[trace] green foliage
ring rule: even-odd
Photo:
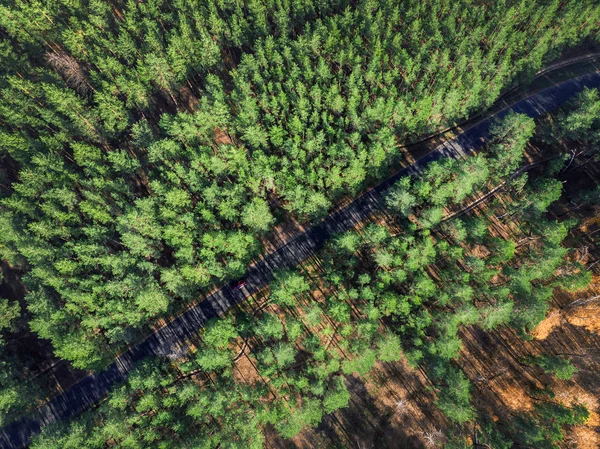
[[[410,186],[410,178],[404,178],[399,181],[387,192],[386,199],[386,206],[391,210],[396,211],[407,217],[411,212],[413,207],[415,207],[417,203],[416,199],[408,190]]]
[[[496,179],[503,179],[511,174],[518,168],[522,161],[523,157],[523,152],[528,141],[534,134],[535,125],[533,119],[523,114],[509,113],[498,123],[490,129],[492,143],[488,147],[493,157],[490,162],[490,169]]]
[[[567,272],[561,276],[560,284],[563,289],[570,292],[575,292],[584,289],[589,286],[592,280],[592,275],[591,271],[586,269],[583,265],[577,263],[571,268],[570,272]]]
[[[279,343],[274,349],[274,356],[277,364],[279,368],[285,368],[289,366],[294,362],[296,355],[296,351],[292,344],[284,343]]]
[[[244,447],[258,448],[263,447],[263,437],[259,427],[259,419],[249,405],[260,399],[260,392],[232,385],[226,377],[215,377],[212,389],[202,391],[191,377],[178,378],[175,371],[158,360],[143,362],[132,372],[128,381],[111,393],[109,398],[96,410],[90,411],[73,423],[47,428],[32,443],[31,447],[38,449],[79,448],[99,449],[112,445],[123,447],[156,447],[165,448],[196,447],[201,443],[206,448],[229,447],[227,448]]]
[[[279,340],[283,337],[284,333],[284,329],[282,324],[279,318],[275,315],[264,315],[259,322],[256,327],[256,334],[264,338],[273,338]]]
[[[443,376],[445,384],[442,388],[436,403],[437,407],[445,414],[448,419],[458,424],[462,424],[471,420],[475,417],[475,410],[470,403],[470,383],[461,370],[449,366]]]
[[[212,371],[224,369],[232,365],[231,359],[227,353],[213,349],[205,349],[200,351],[196,360],[199,366],[204,370],[208,371]]]
[[[276,426],[281,435],[285,438],[292,438],[298,434],[305,427],[313,427],[320,423],[323,415],[322,407],[319,400],[312,399],[305,399],[298,410],[291,412],[290,416],[287,420],[280,423]]]
[[[447,2],[339,0],[281,2],[273,0],[238,2],[228,0],[123,2],[8,1],[0,5],[0,146],[3,165],[0,198],[0,256],[23,269],[31,331],[53,343],[55,354],[79,368],[97,368],[159,318],[169,315],[216,284],[240,277],[262,249],[260,241],[281,218],[313,220],[326,214],[336,202],[386,175],[401,156],[400,145],[457,122],[490,105],[508,85],[531,74],[567,47],[594,33],[600,9],[594,0],[555,2]],[[64,429],[47,430],[32,447],[203,447],[207,448],[262,447],[261,425],[272,424],[288,438],[350,401],[341,373],[366,375],[378,360],[392,363],[405,354],[411,364],[425,367],[438,388],[438,406],[454,423],[465,423],[473,418],[468,381],[454,363],[461,349],[460,328],[474,324],[488,330],[507,323],[526,333],[544,317],[555,284],[579,288],[590,279],[582,267],[565,263],[567,223],[549,223],[544,213],[562,194],[562,182],[542,175],[531,184],[525,176],[509,179],[523,162],[523,149],[535,130],[532,119],[510,113],[492,128],[492,142],[475,157],[433,162],[421,175],[402,178],[385,195],[385,204],[399,223],[375,224],[338,236],[321,254],[323,276],[316,282],[295,269],[277,273],[269,296],[279,313],[263,312],[238,329],[230,318],[209,322],[184,374],[166,366],[145,364],[97,410]],[[577,100],[561,109],[550,132],[555,140],[597,144],[600,115],[598,91],[586,89]],[[485,215],[470,217],[464,202],[505,182],[505,204],[490,203],[490,212],[514,221],[514,234],[541,245],[491,238]],[[249,341],[259,374],[283,400],[267,403],[264,385],[239,386],[231,372],[238,336]],[[0,417],[8,416],[30,398],[15,381],[20,371],[2,359]],[[0,299],[0,331],[10,331],[19,312],[19,305]],[[576,420],[559,409],[539,414],[561,426]],[[206,386],[188,379],[202,371]],[[326,296],[315,301],[310,292],[319,287]],[[568,367],[560,367],[558,376],[568,377]]]
[[[387,333],[382,337],[378,343],[378,352],[377,356],[379,360],[386,362],[395,362],[400,360],[402,356],[402,348],[400,340],[398,336],[391,333]]]
[[[21,364],[13,357],[8,357],[4,350],[0,345],[0,384],[2,388],[0,390],[0,426],[6,425],[16,418],[23,412],[34,406],[37,399],[36,395],[41,389],[39,385],[30,382],[29,375],[25,370],[25,367]]]
[[[203,339],[206,345],[213,348],[220,349],[226,349],[232,339],[238,338],[238,334],[231,318],[221,318],[219,319],[215,319],[209,322],[205,326],[205,332],[203,336]]]
[[[334,381],[334,386],[333,390],[326,394],[323,401],[323,405],[325,413],[329,414],[341,408],[344,408],[348,406],[350,398],[350,394],[347,389],[344,381],[343,377],[337,377]]]
[[[342,369],[343,373],[349,375],[355,373],[362,375],[367,374],[373,367],[376,361],[376,355],[375,351],[371,350],[367,350],[358,355],[353,359],[344,361],[342,365]]]
[[[344,253],[353,254],[359,249],[360,245],[360,237],[355,233],[351,232],[347,232],[334,238],[334,244],[335,248]]]
[[[528,416],[521,416],[516,419],[513,424],[512,434],[515,435],[515,441],[525,446],[552,449],[559,447],[557,443],[563,441],[565,437],[563,427],[575,425],[584,423],[589,418],[589,413],[586,408],[580,405],[576,405],[572,408],[553,402],[542,402],[535,405],[535,414]]]
[[[483,308],[482,313],[483,319],[481,323],[482,328],[486,330],[491,330],[501,325],[508,323],[513,313],[514,303],[510,301],[505,302],[500,302],[494,305],[491,305]]]
[[[254,198],[251,203],[245,206],[242,213],[242,223],[251,230],[258,231],[266,231],[270,230],[274,220],[269,208],[266,202],[259,198]]]
[[[541,355],[534,358],[532,358],[530,362],[539,366],[547,373],[553,374],[556,378],[569,381],[578,370],[574,367],[569,359],[564,358],[557,356],[545,355]]]
[[[16,302],[10,302],[6,299],[0,298],[0,331],[8,330],[12,329],[16,320],[20,315],[20,305]],[[0,346],[3,342],[2,336],[0,333]]]
[[[481,432],[482,434],[480,438],[484,441],[491,447],[495,449],[511,449],[514,443],[500,432],[497,427],[495,423],[490,421],[486,420],[482,426]]]
[[[295,271],[284,271],[276,274],[275,279],[271,286],[271,298],[278,304],[284,304],[289,306],[293,306],[302,293],[306,292],[310,288],[304,277]]]
[[[596,89],[592,89],[586,88],[563,107],[556,115],[550,126],[546,128],[542,137],[548,142],[552,144],[558,141],[570,141],[577,142],[584,147],[586,153],[595,153],[599,141],[600,143],[600,92]]]

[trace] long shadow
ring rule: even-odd
[[[401,447],[406,449],[422,447],[413,435],[409,435],[406,431],[410,426],[398,426],[393,424],[393,411],[386,412],[385,407],[378,403],[378,399],[370,394],[363,379],[353,375],[345,377],[345,383],[351,395],[349,406],[341,409],[331,415],[326,415],[316,430],[325,434],[333,442],[341,442],[345,436],[351,443],[348,447],[369,448],[397,448]]]
[[[403,169],[357,198],[349,204],[326,218],[275,251],[266,256],[249,268],[244,277],[246,284],[242,289],[236,290],[231,283],[223,287],[120,356],[103,372],[89,375],[60,395],[55,397],[29,417],[25,417],[10,424],[0,430],[0,449],[21,449],[27,446],[32,436],[40,433],[42,427],[54,422],[74,417],[101,400],[109,391],[111,387],[125,380],[136,362],[150,356],[162,356],[171,354],[174,349],[181,346],[202,327],[208,319],[220,316],[238,303],[267,285],[274,277],[274,272],[281,269],[294,267],[318,251],[332,235],[349,230],[365,220],[381,207],[382,194],[402,177],[419,173],[431,162],[445,158],[462,158],[480,147],[489,138],[490,125],[510,112],[522,113],[532,117],[537,117],[563,104],[586,87],[593,88],[600,87],[600,72],[593,72],[548,88],[516,103],[466,130],[454,139],[441,144],[410,166]]]

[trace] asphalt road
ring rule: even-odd
[[[348,230],[367,218],[380,207],[382,194],[401,177],[419,172],[432,161],[448,157],[456,158],[465,156],[481,146],[489,136],[490,124],[512,111],[537,117],[561,105],[586,87],[600,87],[600,72],[596,71],[567,81],[536,93],[485,119],[469,128],[455,138],[440,144],[425,156],[368,191],[343,208],[332,214],[272,253],[268,254],[250,268],[244,277],[246,285],[238,291],[232,288],[233,283],[226,285],[117,358],[107,369],[97,374],[89,375],[60,395],[55,397],[31,415],[14,422],[0,430],[0,449],[21,449],[27,446],[32,436],[39,434],[42,427],[57,421],[75,417],[104,398],[113,386],[125,380],[137,361],[150,356],[168,356],[176,353],[178,347],[185,347],[186,340],[198,332],[208,319],[222,315],[235,305],[265,286],[272,280],[275,271],[296,266],[320,249],[332,235]]]

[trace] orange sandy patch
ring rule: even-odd
[[[551,311],[543,321],[536,327],[532,333],[536,339],[543,340],[547,338],[556,327],[566,322],[574,326],[582,327],[593,333],[600,333],[600,276],[593,276],[589,287],[577,293],[561,292],[561,294],[573,299],[564,308]]]
[[[550,313],[547,318],[540,323],[531,334],[538,340],[545,340],[551,334],[553,330],[565,321],[574,326],[582,327],[593,333],[600,334],[600,301],[593,303],[563,311],[555,310]]]
[[[500,398],[503,403],[512,411],[529,411],[533,410],[533,405],[532,400],[528,395],[525,388],[515,383],[515,379],[506,379],[508,381],[499,383],[493,382],[495,384],[491,387]]]
[[[587,304],[584,306],[571,309],[566,316],[566,320],[573,325],[583,327],[589,331],[595,333],[600,334],[600,301],[595,301],[597,302]]]
[[[569,443],[569,447],[580,449],[597,449],[600,445],[600,438],[598,434],[595,430],[585,426],[577,426],[572,429],[572,434],[568,437],[567,442]]]
[[[565,321],[574,326],[582,327],[593,333],[600,334],[600,298],[599,300],[580,306],[574,306],[573,308],[564,310],[554,310],[535,328],[532,334],[537,340],[544,340],[551,334],[553,330]]]
[[[543,321],[539,323],[537,327],[533,330],[532,334],[536,339],[540,340],[544,340],[551,334],[555,327],[559,326],[562,321],[562,315],[561,311],[557,310],[552,310]]]

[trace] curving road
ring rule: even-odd
[[[235,305],[268,284],[273,278],[275,271],[296,266],[320,249],[332,235],[348,230],[367,218],[380,207],[381,195],[401,177],[419,172],[432,161],[447,157],[457,158],[462,157],[481,147],[489,136],[489,129],[492,122],[512,111],[537,117],[561,105],[586,87],[600,87],[600,70],[570,80],[538,92],[483,120],[466,130],[455,138],[441,144],[410,166],[400,171],[270,254],[262,258],[248,270],[245,276],[247,283],[244,288],[236,291],[229,284],[214,293],[120,356],[104,371],[88,376],[60,395],[55,397],[30,416],[17,420],[0,430],[0,449],[21,449],[27,446],[32,436],[38,434],[42,427],[57,421],[74,417],[101,400],[113,386],[125,380],[137,361],[149,356],[172,354],[203,326],[208,319],[222,315]]]

